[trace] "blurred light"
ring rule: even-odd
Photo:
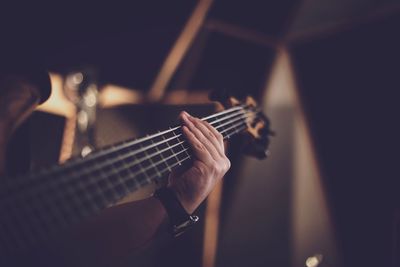
[[[84,146],[81,151],[81,155],[82,157],[86,157],[88,155],[92,152],[92,148],[89,146]]]
[[[76,73],[70,76],[70,82],[76,85],[80,84],[81,82],[82,84],[83,78],[83,74],[81,72],[77,72],[79,73]]]
[[[55,114],[70,118],[74,116],[76,111],[74,104],[69,101],[64,94],[63,89],[63,79],[61,75],[50,73],[51,87],[52,87],[51,94],[48,100],[37,108],[38,110]]]
[[[191,46],[198,33],[202,27],[203,23],[206,18],[208,11],[212,4],[213,0],[200,0],[197,5],[186,24],[185,25],[183,30],[177,40],[174,44],[163,64],[152,85],[149,92],[148,96],[149,100],[154,102],[159,101],[163,97],[168,85],[184,57]]]
[[[299,266],[304,264],[304,259],[309,255],[308,253],[316,247],[323,250],[325,254],[329,259],[338,260],[338,256],[336,240],[334,234],[334,229],[322,179],[323,176],[318,164],[318,160],[307,119],[298,93],[299,90],[297,85],[296,78],[289,52],[286,47],[281,47],[278,52],[274,66],[272,70],[268,85],[267,93],[265,95],[266,107],[272,112],[265,112],[271,114],[275,111],[278,112],[290,112],[293,119],[292,126],[292,142],[293,167],[291,211],[291,235],[292,261],[294,266]],[[315,260],[319,260],[316,254],[314,258],[310,257],[307,266],[314,266]]]
[[[135,104],[142,103],[144,98],[142,93],[137,90],[131,89],[126,88],[113,85],[107,85],[102,87],[99,94],[99,102],[100,106],[105,107],[110,107],[125,104]]]
[[[78,113],[77,120],[79,129],[83,132],[87,130],[89,120],[87,112],[86,112],[82,110]]]
[[[315,267],[319,266],[322,262],[323,258],[323,255],[321,254],[317,254],[313,256],[312,256],[308,258],[307,258],[306,262],[306,266],[309,267]]]
[[[90,107],[94,107],[96,105],[97,101],[97,88],[94,84],[90,86],[87,91],[83,97],[84,101],[86,106]]]
[[[176,104],[202,104],[210,102],[209,97],[209,93],[206,91],[195,92],[191,92],[187,90],[173,90],[173,91],[166,93],[162,103],[175,105]]]

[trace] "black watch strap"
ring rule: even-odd
[[[166,210],[170,220],[170,231],[175,237],[178,236],[184,232],[191,226],[199,220],[198,216],[188,214],[176,196],[173,190],[167,187],[163,187],[155,191],[154,196],[155,197],[160,200],[160,201]]]

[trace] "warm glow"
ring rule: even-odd
[[[221,198],[223,181],[217,184],[212,192],[209,196],[207,200],[207,205],[205,222],[204,239],[203,262],[203,267],[211,267],[215,266],[215,262],[218,242],[219,213],[221,202]]]
[[[75,108],[74,104],[69,101],[65,96],[63,90],[63,78],[60,74],[50,73],[51,87],[51,94],[48,100],[37,108],[38,110],[55,114],[63,116],[67,118],[72,118],[75,114]]]
[[[181,104],[204,104],[210,102],[209,98],[209,94],[207,91],[191,92],[187,91],[189,90],[175,90],[166,94],[162,102],[166,104],[178,105]]]
[[[160,100],[164,95],[166,89],[168,85],[185,55],[191,46],[198,32],[201,28],[206,17],[213,0],[201,0],[196,7],[185,26],[182,32],[178,38],[163,64],[150,90],[149,95],[149,99],[155,102]]]
[[[102,87],[99,94],[99,103],[101,107],[110,107],[125,104],[137,104],[143,102],[143,94],[139,91],[118,86],[114,85],[107,85]]]
[[[278,110],[284,107],[288,110],[292,110],[294,118],[293,132],[294,144],[293,150],[294,164],[294,173],[292,187],[292,242],[293,260],[294,266],[299,266],[299,264],[304,264],[304,259],[310,255],[310,251],[322,250],[327,252],[326,256],[332,258],[337,256],[333,227],[322,181],[322,176],[319,169],[318,163],[306,119],[297,92],[297,88],[294,74],[289,54],[284,47],[279,52],[269,81],[267,94],[265,98],[267,102],[267,107]],[[317,258],[312,257],[308,259],[309,266],[317,266],[316,263]]]

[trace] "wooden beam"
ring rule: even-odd
[[[189,49],[202,26],[209,9],[210,9],[213,0],[200,0],[185,26],[182,32],[176,41],[169,54],[163,64],[152,86],[151,86],[148,98],[149,101],[154,102],[161,100],[169,83],[183,59]]]
[[[271,48],[275,48],[280,45],[280,41],[273,37],[248,28],[229,23],[220,20],[212,19],[208,19],[204,26],[208,30],[221,33],[225,35],[246,41]]]

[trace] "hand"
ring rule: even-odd
[[[230,162],[224,152],[223,136],[214,128],[210,124],[192,116],[185,112],[181,112],[180,117],[183,123],[183,133],[192,149],[193,153],[193,164],[191,168],[182,173],[174,172],[170,175],[169,186],[176,194],[181,203],[188,213],[192,214],[194,211],[209,194],[212,190],[217,182],[223,177],[230,167]]]

